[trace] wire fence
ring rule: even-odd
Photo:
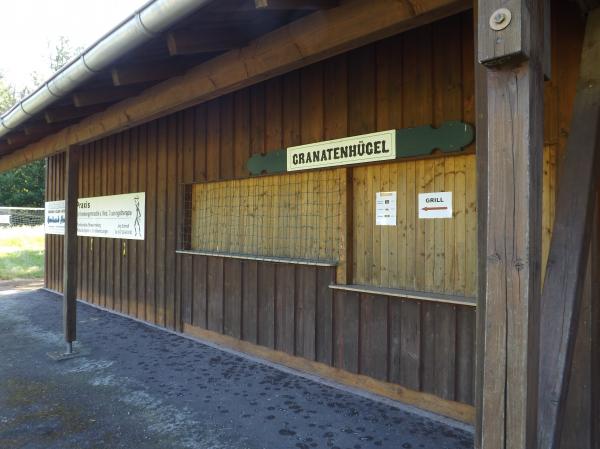
[[[44,226],[44,208],[32,208],[4,207],[0,207],[0,228],[4,226]]]
[[[43,277],[45,240],[44,227],[44,208],[27,208],[5,207],[0,206],[0,280],[26,279],[39,278]]]
[[[184,188],[185,217],[183,225],[181,241],[186,249],[210,252],[261,257],[277,257],[321,261],[334,261],[338,259],[339,249],[342,188],[339,169],[311,172],[189,185]]]

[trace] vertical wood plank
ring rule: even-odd
[[[359,342],[360,314],[359,295],[355,292],[345,292],[337,289],[334,294],[334,302],[335,330],[334,362],[336,367],[354,373],[359,373]]]
[[[119,251],[121,255],[121,289],[120,293],[121,301],[121,312],[131,315],[136,312],[132,310],[129,298],[129,284],[131,280],[129,277],[129,266],[132,262],[129,255],[130,241],[120,240]],[[122,168],[122,187],[125,193],[131,193],[131,165],[131,150],[130,146],[132,141],[131,134],[134,130],[129,130],[117,135],[118,145],[120,149]]]
[[[193,317],[192,321],[193,325],[206,329],[207,328],[208,302],[207,280],[208,268],[208,256],[194,256],[194,261],[193,268],[194,272],[193,279]]]
[[[235,128],[234,137],[234,177],[239,178],[248,176],[248,172],[246,166],[247,161],[250,155],[249,147],[250,131],[250,101],[248,89],[243,89],[234,93],[234,124]]]
[[[114,286],[113,290],[114,300],[114,310],[118,311],[122,311],[121,282],[122,271],[121,266],[123,258],[121,248],[121,239],[115,239],[113,243],[114,268]],[[123,194],[123,177],[122,164],[121,164],[123,148],[120,144],[121,140],[116,140],[114,147],[114,161],[113,165],[114,177],[114,186],[116,194]]]
[[[156,220],[157,208],[157,154],[158,124],[156,120],[148,124],[147,170],[147,175],[146,179],[147,183],[146,199],[147,203],[146,220],[146,273],[145,277],[146,291],[146,317],[149,322],[157,323],[156,272],[156,256],[157,224]]]
[[[206,145],[206,160],[207,180],[212,181],[220,179],[220,105],[218,100],[213,100],[207,104]]]
[[[335,282],[335,270],[331,268],[317,268],[317,298],[316,321],[316,360],[322,363],[329,365],[333,365],[333,294],[329,286]]]
[[[195,108],[189,108],[183,114],[181,156],[178,165],[181,172],[183,186],[182,189],[190,187],[189,185],[194,181],[195,155],[194,148],[195,134]],[[180,255],[181,285],[182,317],[182,323],[189,324],[193,324],[193,265],[196,258],[190,255]],[[180,217],[185,221],[191,213],[192,206],[185,203],[186,199],[182,198]],[[178,241],[178,247],[183,248],[182,235]],[[180,225],[180,233],[182,230],[183,222]],[[180,190],[180,194],[185,193]]]
[[[100,255],[101,246],[99,242],[103,239],[97,238],[93,238],[94,264],[93,262],[94,280],[93,304],[100,305],[100,293],[101,277],[102,275],[100,263],[101,262]],[[95,180],[93,196],[101,196],[102,194],[101,183],[102,179],[101,175],[102,171],[102,146],[100,142],[96,142],[94,145],[94,154],[95,152],[94,164]]]
[[[234,164],[235,160],[234,155],[234,98],[232,94],[224,96],[220,98],[220,179],[230,179],[234,177]]]
[[[167,311],[166,296],[166,255],[167,211],[167,184],[168,156],[168,123],[167,118],[158,119],[157,178],[158,182],[157,186],[156,219],[156,323],[162,326],[166,326],[166,315]]]
[[[128,310],[130,315],[139,318],[138,311],[138,306],[137,285],[138,281],[137,272],[137,266],[138,256],[137,258],[138,241],[131,240],[127,240],[127,256],[128,260],[127,283],[127,290]],[[123,149],[130,153],[129,172],[129,189],[130,193],[135,193],[139,192],[138,179],[139,175],[138,166],[139,168],[140,136],[140,128],[136,127],[129,131],[129,147]]]
[[[250,150],[251,154],[263,153],[265,150],[265,87],[263,83],[250,87]]]
[[[117,299],[120,293],[117,289],[121,285],[116,283],[118,277],[120,281],[120,276],[116,272],[117,263],[116,261],[119,257],[120,239],[107,239],[106,246],[106,255],[107,259],[106,264],[106,294],[107,300],[106,307],[118,311],[119,303]],[[120,160],[120,152],[122,149],[117,146],[116,140],[109,141],[107,149],[107,187],[106,194],[111,195],[115,194],[116,182],[116,166]]]
[[[276,295],[276,333],[275,337],[276,345],[276,349],[283,351],[291,355],[295,354],[295,285],[296,267],[289,264],[277,264],[276,269],[277,286]]]
[[[224,263],[224,334],[240,339],[242,332],[242,261],[234,259],[226,259]]]
[[[275,348],[275,271],[273,263],[259,263],[258,268],[258,296],[257,300],[258,312],[258,344],[271,348]]]
[[[456,356],[457,352],[456,341],[456,306],[448,304],[435,304],[434,313],[435,328],[434,333],[434,346],[433,350],[435,355],[434,363],[435,383],[433,391],[438,396],[448,400],[455,400],[456,370]],[[469,373],[460,373],[466,375]]]
[[[146,208],[146,235],[143,241],[136,242],[137,246],[137,259],[135,264],[136,270],[135,276],[137,277],[137,290],[136,294],[137,302],[137,317],[144,320],[148,320],[146,313],[146,256],[148,236],[147,231],[149,212]],[[138,169],[138,190],[141,192],[146,192],[146,202],[147,200],[147,173],[148,151],[149,142],[148,141],[148,125],[145,124],[139,127],[139,146]]]
[[[388,381],[388,327],[389,323],[388,310],[388,299],[384,296],[364,294],[360,296],[360,323],[361,327],[360,336],[360,373],[384,381]]]
[[[217,332],[223,333],[224,277],[224,265],[223,258],[217,257],[208,257],[207,282],[207,329]]]
[[[474,400],[475,349],[475,311],[470,308],[462,307],[457,307],[456,335],[456,400],[468,404],[473,404]]]
[[[316,267],[307,266],[297,267],[298,275],[296,285],[296,355],[306,358],[310,360],[314,360],[316,355],[316,316],[317,272]]]
[[[402,301],[390,299],[389,304],[389,359],[388,376],[389,382],[396,383],[401,383],[401,379],[402,339],[401,331],[402,313]]]
[[[79,248],[79,263],[80,267],[79,278],[80,289],[78,293],[78,298],[86,301],[88,300],[87,289],[87,280],[88,274],[87,265],[88,239],[85,237],[81,237],[78,242]],[[90,176],[88,170],[89,146],[82,146],[80,165],[80,178],[79,197],[87,197],[87,183]]]
[[[107,247],[113,244],[112,242],[105,238],[100,238],[98,242],[100,247],[100,272],[101,278],[99,296],[100,294],[100,300],[99,304],[103,307],[108,307],[107,300],[107,291],[109,282],[108,277],[108,272],[111,267],[107,259]],[[114,136],[101,140],[101,164],[102,168],[101,173],[101,196],[106,196],[108,191],[108,154],[109,150],[114,144]]]
[[[177,172],[178,160],[177,121],[179,116],[174,114],[169,117],[167,123],[167,135],[166,160],[167,168],[165,182],[166,186],[165,199],[166,201],[164,209],[166,215],[165,244],[165,317],[166,326],[170,329],[175,329],[178,324],[179,309],[175,296],[175,282],[177,277],[176,268],[176,247],[178,223],[177,220],[177,197],[178,181]]]
[[[243,262],[243,333],[242,338],[247,341],[254,343],[258,343],[258,263],[255,261],[248,260]]]
[[[45,234],[44,243],[44,288],[50,288],[50,276],[49,276],[51,267],[50,264],[50,234]],[[53,175],[49,167],[50,162],[52,158],[46,157],[45,160],[45,187],[44,192],[45,202],[49,202],[51,197],[50,196],[50,180]]]
[[[414,390],[420,390],[421,386],[421,363],[422,349],[421,345],[422,325],[420,304],[416,301],[408,300],[402,300],[401,305],[400,338],[401,351],[399,376],[401,384]]]

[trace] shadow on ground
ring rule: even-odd
[[[88,356],[61,362],[53,362],[45,353],[63,348],[61,333],[61,302],[57,295],[42,291],[15,293],[0,294],[0,349],[2,356],[0,367],[0,447],[4,449],[170,448],[235,449],[274,448],[345,448],[459,449],[472,448],[472,436],[469,432],[338,390],[140,323],[83,305],[78,306],[79,341],[90,352]]]

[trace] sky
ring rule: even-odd
[[[45,79],[51,75],[49,68],[49,53],[61,36],[67,37],[73,48],[88,46],[148,1],[146,0],[0,0],[0,72],[8,83],[14,85],[19,89],[32,84],[31,73],[37,71]]]

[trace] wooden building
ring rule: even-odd
[[[66,199],[67,221],[76,199],[145,192],[145,231],[143,240],[75,236],[73,221],[65,227],[70,244],[60,234],[46,236],[46,288],[62,293],[66,283],[83,301],[476,425],[476,447],[485,448],[569,448],[599,448],[600,313],[597,295],[594,149],[598,146],[599,71],[591,61],[599,54],[600,20],[591,3],[549,2],[481,1],[476,5],[458,0],[395,1],[391,0],[231,0],[180,2],[196,5],[123,50],[62,94],[11,124],[7,113],[2,118],[6,129],[0,136],[0,171],[47,157],[47,202]],[[299,146],[397,129],[396,158],[294,171],[277,168],[271,157]],[[420,219],[419,193],[451,192],[451,218]],[[377,193],[394,191],[394,225],[378,225]],[[448,124],[462,123],[464,141],[444,149],[454,137],[435,132]],[[109,39],[138,19],[134,16],[103,38]],[[403,141],[413,127],[420,130],[409,147]],[[542,291],[542,281],[554,286]]]

